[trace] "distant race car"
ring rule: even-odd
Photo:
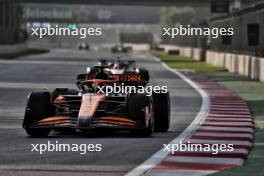
[[[149,82],[149,74],[148,70],[136,66],[136,61],[132,60],[122,60],[118,57],[115,59],[103,59],[99,60],[99,67],[98,66],[88,67],[86,69],[86,73],[92,73],[94,74],[99,72],[101,67],[100,66],[104,66],[104,71],[113,74],[121,74],[130,73],[141,74],[147,82],[148,80]]]
[[[90,48],[89,44],[85,43],[82,43],[78,45],[78,49],[81,50],[90,50]]]
[[[82,74],[78,75],[77,86],[80,90],[72,90],[65,88],[58,88],[51,92],[32,92],[29,94],[23,122],[23,128],[26,130],[27,134],[33,137],[41,137],[49,135],[50,131],[53,129],[70,129],[84,131],[84,132],[95,129],[112,129],[129,131],[133,134],[143,136],[150,136],[154,131],[162,131],[164,132],[168,130],[170,121],[170,108],[169,93],[152,94],[152,96],[148,96],[144,93],[133,93],[129,94],[121,93],[111,93],[113,94],[98,93],[98,88],[104,86],[115,86],[116,84],[129,85],[146,85],[147,81],[142,78],[140,74],[121,74],[111,75],[102,71],[95,74]]]
[[[131,47],[127,47],[121,44],[120,44],[118,45],[113,46],[111,50],[113,54],[114,53],[127,53],[133,50],[132,49]]]

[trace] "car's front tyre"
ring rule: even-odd
[[[152,97],[146,96],[146,94],[132,94],[129,99],[128,108],[129,106],[129,116],[141,124],[143,128],[141,129],[137,129],[131,130],[131,133],[136,136],[145,137],[151,136],[154,131],[154,112],[152,100]]]
[[[170,97],[168,92],[166,93],[155,93],[153,94],[154,100],[155,124],[155,131],[160,132],[164,132],[168,131],[170,124]]]
[[[33,128],[27,128],[25,129],[27,134],[32,137],[44,137],[48,136],[51,130],[51,129],[46,128],[48,129]]]
[[[31,92],[28,99],[27,105],[23,122],[23,126],[29,136],[36,137],[43,137],[49,135],[51,129],[47,128],[41,128],[37,127],[37,128],[32,127],[32,125],[38,121],[47,117],[51,114],[49,114],[50,108],[50,93],[46,92]]]

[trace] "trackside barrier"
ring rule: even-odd
[[[174,45],[162,44],[161,45],[160,43],[159,48],[164,48],[164,51],[168,53],[169,50],[175,50],[179,49],[179,47]]]
[[[201,48],[185,47],[176,46],[170,45],[163,45],[162,47],[167,51],[171,48],[177,48],[180,52],[180,56],[189,57],[194,58],[192,59],[201,61],[204,60],[209,64],[227,69],[229,72],[239,74],[239,75],[247,77],[253,80],[264,82],[264,58],[242,54],[236,54],[223,52],[208,50],[206,51],[205,55],[201,54],[204,52]]]
[[[125,43],[124,46],[129,47],[131,47],[133,50],[138,51],[149,51],[150,49],[150,45],[147,43],[136,44],[132,43]]]
[[[210,51],[210,50],[206,52],[206,62],[209,64],[227,69],[229,72],[239,74],[239,75],[247,77],[251,79],[256,80],[263,82],[264,82],[264,58],[247,55],[239,54],[226,53],[222,52]]]
[[[260,59],[260,65],[259,70],[260,74],[258,75],[260,75],[259,80],[262,82],[264,82],[264,59]]]

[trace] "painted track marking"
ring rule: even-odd
[[[165,63],[161,62],[163,66],[177,75],[191,85],[196,90],[199,92],[203,100],[201,109],[191,124],[182,133],[168,144],[178,144],[179,142],[188,140],[191,144],[211,145],[218,144],[232,144],[234,147],[234,151],[230,152],[220,152],[214,156],[212,153],[198,151],[194,152],[177,152],[172,156],[170,153],[162,151],[162,149],[136,168],[129,172],[126,176],[147,175],[164,175],[168,176],[186,172],[187,176],[204,175],[209,174],[233,167],[242,165],[245,161],[249,152],[253,142],[254,124],[250,111],[247,105],[242,99],[223,87],[214,82],[206,80],[205,78],[189,72],[181,73],[168,67]],[[197,172],[189,172],[194,169]],[[154,59],[160,62],[158,58]],[[210,172],[205,171],[210,170]]]

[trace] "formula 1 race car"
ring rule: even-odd
[[[112,53],[127,53],[133,50],[132,49],[131,47],[127,47],[121,44],[120,44],[118,45],[113,46],[111,50],[112,50]]]
[[[168,130],[170,122],[170,106],[169,93],[152,94],[152,96],[148,96],[144,93],[112,93],[108,94],[97,91],[106,86],[115,86],[116,84],[129,85],[146,85],[146,80],[143,79],[140,74],[125,74],[109,75],[103,72],[100,72],[96,74],[82,74],[78,76],[77,86],[80,90],[72,90],[65,88],[58,88],[51,92],[32,92],[29,94],[23,122],[23,128],[26,130],[27,134],[33,137],[40,137],[47,136],[52,129],[70,129],[84,131],[84,132],[95,129],[112,129],[129,131],[133,134],[141,136],[150,136],[154,130],[157,131],[164,132]]]
[[[100,66],[103,66],[105,72],[109,72],[111,74],[131,74],[133,73],[142,75],[144,78],[144,80],[148,81],[149,79],[149,73],[146,69],[142,68],[136,66],[136,61],[134,60],[122,60],[118,57],[115,59],[100,59],[99,62],[99,68],[98,66],[88,67],[86,69],[86,73],[90,73],[95,74],[99,72],[100,72],[100,68],[103,68]]]
[[[90,50],[90,48],[89,44],[85,43],[81,43],[78,45],[78,49],[81,50]]]

